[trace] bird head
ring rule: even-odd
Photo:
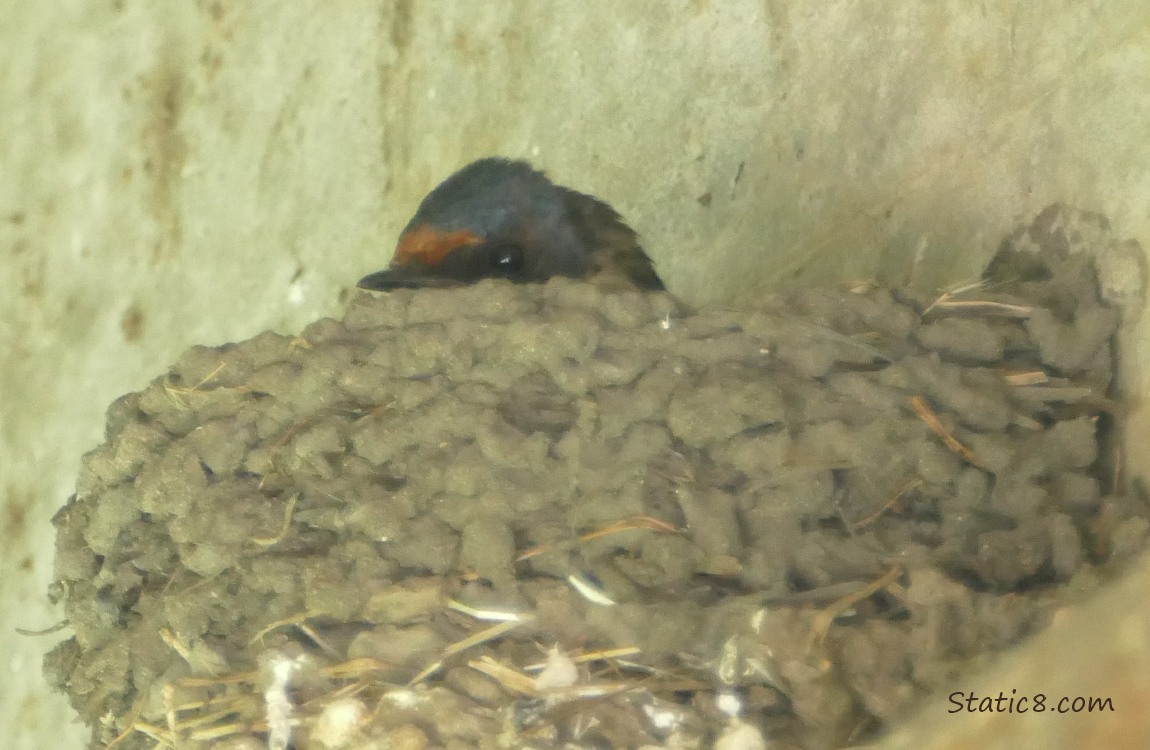
[[[389,267],[360,279],[359,287],[374,290],[463,284],[494,277],[519,282],[540,282],[554,276],[593,278],[602,274],[629,278],[632,285],[644,288],[662,288],[648,259],[639,246],[635,235],[612,208],[594,198],[557,185],[524,161],[489,158],[476,161],[449,177],[424,198],[410,222],[402,232]]]

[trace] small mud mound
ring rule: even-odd
[[[1083,584],[1145,544],[1150,513],[1144,498],[1124,490],[1113,436],[1125,411],[1114,385],[1114,339],[1127,298],[1115,299],[1091,252],[1078,252],[1061,208],[1006,242],[982,285],[931,300],[882,289],[806,290],[745,311],[688,311],[663,294],[613,293],[565,279],[534,287],[487,281],[473,287],[358,296],[342,320],[319,320],[294,339],[269,332],[238,344],[190,349],[165,376],[110,406],[106,442],[85,458],[77,493],[58,514],[57,583],[74,635],[50,654],[45,669],[91,727],[96,747],[383,747],[712,747],[825,747],[874,735],[930,690],[952,686],[964,667],[1044,625],[1070,580]]]

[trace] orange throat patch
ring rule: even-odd
[[[422,224],[404,233],[400,238],[391,264],[400,266],[416,264],[426,266],[437,266],[449,253],[459,248],[475,245],[483,241],[481,237],[467,230],[459,230],[448,232],[437,230],[426,224]]]

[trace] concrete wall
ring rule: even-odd
[[[338,309],[359,276],[385,264],[397,232],[427,189],[470,158],[491,153],[530,157],[561,182],[610,200],[643,235],[671,289],[695,302],[750,301],[778,283],[862,277],[936,287],[972,280],[1008,227],[1056,199],[1107,213],[1118,233],[1150,246],[1150,7],[1144,0],[950,1],[928,3],[777,0],[543,3],[479,0],[439,3],[296,0],[274,4],[124,0],[0,0],[0,538],[1,723],[13,749],[79,745],[81,734],[66,728],[67,705],[41,688],[39,655],[55,638],[14,636],[13,628],[44,628],[60,617],[42,595],[51,577],[53,534],[47,520],[71,490],[79,456],[100,440],[104,406],[158,374],[185,346],[245,338],[269,327],[288,332]],[[1136,418],[1137,446],[1150,446],[1144,410]],[[1150,468],[1149,447],[1132,451],[1131,463]],[[1150,364],[1150,336],[1141,335],[1137,359]]]

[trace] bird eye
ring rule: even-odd
[[[522,270],[524,262],[524,256],[522,248],[514,243],[499,243],[492,246],[489,250],[489,261],[492,270],[500,275],[511,276]]]

